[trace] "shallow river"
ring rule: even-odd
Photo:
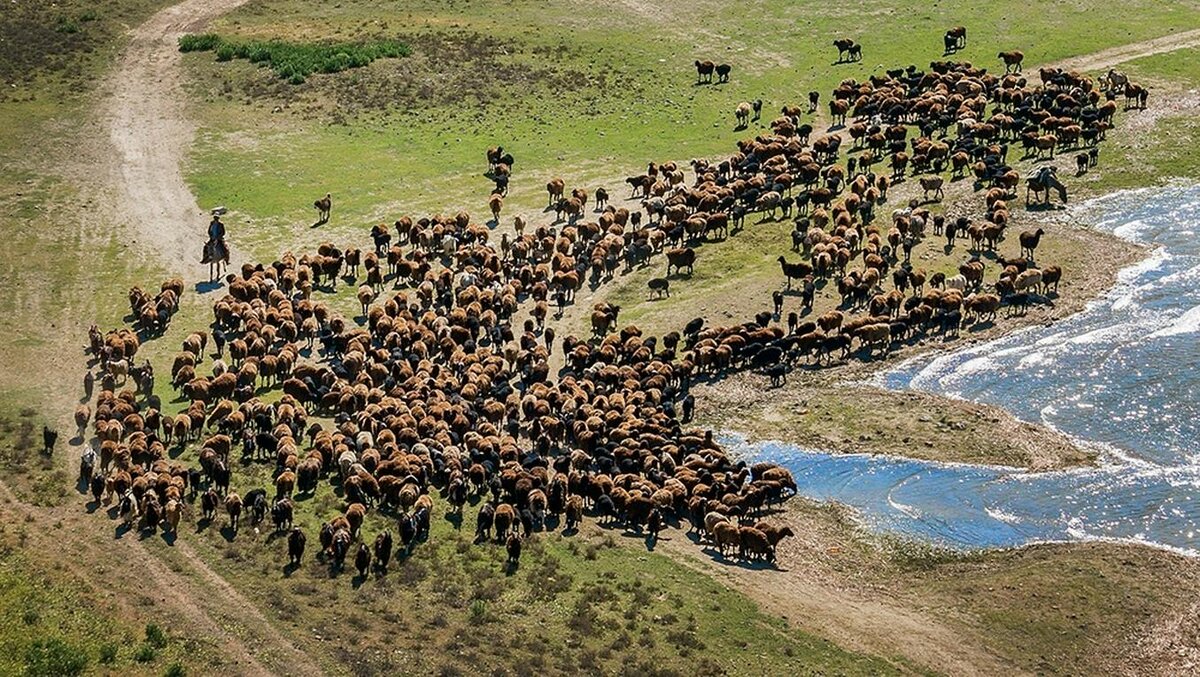
[[[1042,423],[1102,448],[1099,468],[1032,475],[1007,468],[942,464],[881,457],[811,453],[788,445],[765,443],[748,447],[754,457],[779,461],[794,471],[802,495],[852,505],[869,526],[961,547],[1012,546],[1036,541],[1103,538],[1138,540],[1195,554],[1200,553],[1200,240],[1200,185],[1128,192],[1083,204],[1074,212],[1097,228],[1152,247],[1149,259],[1121,272],[1117,286],[1081,313],[1046,327],[1037,327],[956,352],[909,361],[879,379],[884,387],[917,389],[1001,406],[1024,420]]]

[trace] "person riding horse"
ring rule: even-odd
[[[225,242],[225,225],[221,222],[219,214],[214,213],[213,219],[208,228],[208,239],[204,248],[202,263],[211,263],[217,261],[223,261],[228,263],[229,257],[229,250]]]

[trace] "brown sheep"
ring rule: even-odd
[[[495,530],[495,538],[497,542],[504,542],[507,538],[514,526],[519,525],[516,512],[513,506],[507,503],[503,503],[495,507],[493,522]]]
[[[741,548],[741,540],[738,525],[725,521],[718,521],[713,526],[712,533],[714,542],[717,546],[719,551],[722,556],[727,556],[727,550],[733,551]]]
[[[997,58],[1001,59],[1005,65],[1005,73],[1013,72],[1018,73],[1022,73],[1022,64],[1024,55],[1021,51],[1013,50],[998,53]]]
[[[743,526],[737,529],[739,545],[739,555],[744,559],[760,559],[765,561],[774,559],[774,551],[766,535],[761,531],[753,527]]]

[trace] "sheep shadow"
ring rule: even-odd
[[[974,333],[988,330],[995,326],[995,320],[986,320],[988,321],[976,322],[970,325],[967,329],[968,332]]]
[[[368,577],[366,573],[355,575],[351,580],[352,589],[357,590],[364,584]]]
[[[199,294],[205,294],[209,292],[215,291],[223,287],[223,283],[219,280],[211,280],[204,282],[197,282],[195,285],[195,291]]]
[[[310,228],[314,229],[322,226],[328,223],[328,219],[318,219],[317,221],[310,225]]]
[[[282,567],[282,573],[284,578],[289,578],[297,571],[298,571],[301,565],[298,563],[294,563],[290,562]]]
[[[1034,203],[1026,205],[1026,211],[1033,212],[1045,212],[1066,210],[1067,206],[1064,204],[1056,204],[1049,202],[1044,203]]]
[[[777,562],[766,560],[746,560],[735,557],[729,557],[720,552],[720,550],[711,544],[701,547],[700,551],[709,556],[712,561],[728,566],[734,567],[746,570],[759,571],[764,571],[769,570],[773,571],[786,572],[787,570],[779,567]]]
[[[226,525],[220,529],[220,534],[227,542],[232,543],[235,539],[237,535],[237,530],[233,529],[231,525]]]
[[[519,560],[507,560],[505,567],[505,576],[510,577],[516,574],[519,569]]]
[[[168,531],[164,530],[160,532],[160,536],[164,543],[172,548],[174,546],[177,539],[177,533],[173,531]]]
[[[461,530],[463,519],[463,515],[459,513],[447,512],[444,516],[444,520],[450,523],[456,531]]]
[[[128,533],[132,530],[132,526],[124,522],[120,522],[114,529],[114,540],[120,540]]]

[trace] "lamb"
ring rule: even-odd
[[[719,64],[715,66],[715,71],[717,75],[717,79],[718,83],[727,83],[729,80],[729,75],[731,71],[731,66],[728,64]]]

